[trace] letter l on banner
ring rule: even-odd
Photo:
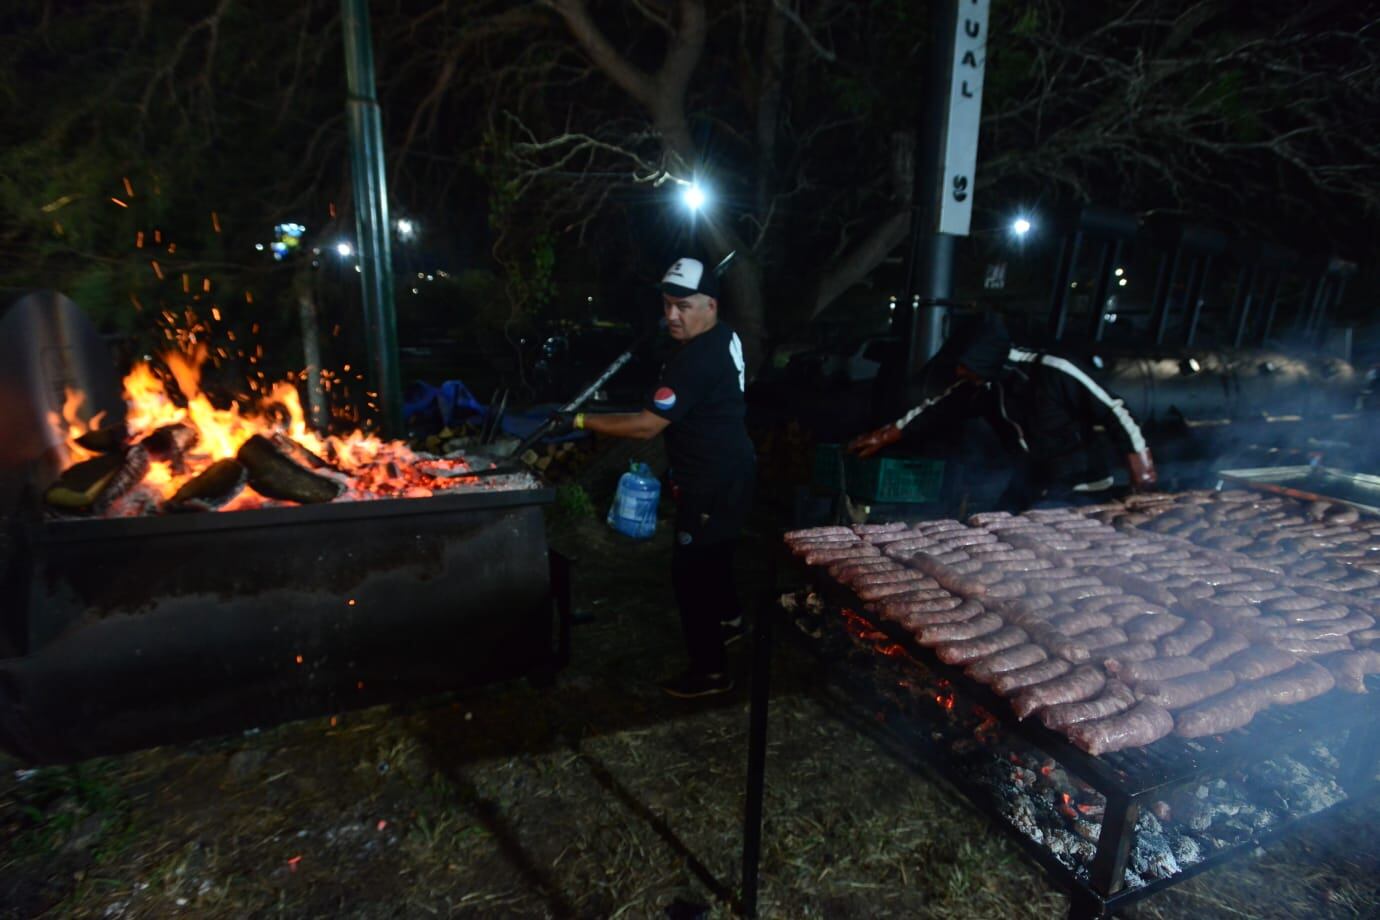
[[[968,235],[971,220],[987,39],[989,0],[957,0],[954,45],[943,146],[942,182],[937,232],[955,235]]]

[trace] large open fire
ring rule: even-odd
[[[149,363],[137,362],[124,381],[126,445],[138,444],[156,431],[173,426],[196,433],[193,443],[171,456],[152,456],[137,491],[136,507],[112,511],[127,514],[154,511],[218,461],[234,458],[255,434],[288,448],[299,446],[312,461],[313,473],[338,482],[341,500],[400,497],[423,497],[476,484],[467,459],[420,456],[401,441],[385,440],[358,430],[342,435],[320,435],[308,427],[296,388],[289,382],[278,382],[249,408],[234,403],[219,409],[201,388],[201,368],[208,352],[200,347],[191,356],[175,351],[161,357],[184,399],[174,399]],[[50,413],[50,424],[69,453],[69,466],[92,459],[99,453],[84,436],[110,425],[102,412],[84,421],[84,393],[69,389],[61,413]],[[276,503],[252,489],[243,489],[219,510],[242,510]]]

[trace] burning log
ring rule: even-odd
[[[177,423],[158,427],[140,441],[140,445],[146,450],[152,459],[167,462],[176,474],[184,471],[184,456],[200,441],[200,435],[196,429],[186,424]]]
[[[169,511],[212,511],[224,506],[236,497],[242,490],[248,479],[248,471],[243,464],[232,458],[226,458],[216,462],[194,478],[182,485],[173,496],[167,507]]]
[[[273,446],[279,451],[304,468],[315,470],[328,469],[338,471],[338,467],[329,461],[313,452],[282,432],[275,432],[271,439]]]
[[[122,452],[104,454],[68,468],[48,490],[44,499],[52,506],[75,512],[101,512],[143,480],[150,467],[148,452],[140,445],[135,445]]]
[[[121,450],[126,444],[128,440],[128,429],[123,422],[112,426],[92,429],[74,439],[76,444],[95,453],[108,454]]]
[[[342,493],[343,487],[336,481],[311,472],[277,449],[273,442],[261,435],[254,435],[243,444],[237,453],[237,458],[248,471],[249,485],[263,496],[306,504],[332,501]]]

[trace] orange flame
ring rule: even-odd
[[[234,456],[245,441],[257,434],[269,437],[282,434],[328,462],[349,478],[349,497],[423,497],[475,481],[463,475],[438,478],[417,469],[418,458],[403,442],[383,440],[358,430],[339,436],[323,436],[310,429],[296,389],[286,380],[258,388],[259,402],[246,407],[233,403],[223,408],[212,401],[201,389],[201,370],[210,353],[207,345],[200,341],[189,352],[171,351],[161,358],[185,401],[175,400],[153,368],[145,362],[136,363],[124,380],[127,429],[133,442],[161,427],[178,424],[194,428],[199,437],[196,445],[176,461],[154,460],[145,481],[166,498],[217,460]],[[102,414],[85,421],[82,412],[85,395],[69,388],[61,412],[50,413],[49,420],[56,442],[65,442],[73,463],[94,455],[75,441],[78,437],[101,426]],[[248,491],[226,506],[226,510],[258,506],[263,500]],[[470,468],[463,460],[445,460],[434,464],[463,474]]]

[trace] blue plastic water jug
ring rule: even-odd
[[[621,476],[615,496],[607,516],[607,523],[618,532],[636,539],[649,538],[655,531],[660,489],[659,483],[646,463],[633,463],[629,472]]]

